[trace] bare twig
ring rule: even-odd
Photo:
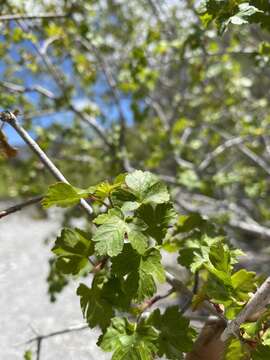
[[[0,119],[4,122],[6,122],[12,126],[15,130],[28,145],[31,149],[39,158],[45,166],[57,180],[69,184],[68,180],[64,176],[60,171],[48,157],[45,153],[39,146],[31,137],[27,132],[18,122],[16,117],[13,113],[9,112],[2,112],[0,115]],[[88,215],[92,215],[93,211],[92,207],[83,199],[81,199],[80,204],[84,209]]]
[[[44,196],[38,196],[26,201],[25,201],[21,203],[8,208],[4,210],[0,211],[0,219],[8,215],[16,212],[21,210],[26,207],[32,205],[41,201],[43,197]]]
[[[270,176],[270,166],[264,159],[264,158],[257,154],[246,146],[240,142],[241,143],[235,144],[242,153],[243,154],[258,166],[266,173]],[[219,129],[215,126],[209,126],[207,127],[218,133],[223,139],[228,140],[232,138],[232,136],[228,133]]]
[[[34,85],[30,87],[25,87],[21,85],[16,84],[5,81],[1,81],[0,84],[0,86],[4,88],[13,93],[20,93],[33,92],[37,92],[51,99],[56,99],[56,96],[49,90],[39,85]]]
[[[110,149],[112,149],[112,144],[109,142],[103,129],[92,116],[87,115],[76,108],[74,105],[70,104],[69,109],[75,114],[83,121],[87,124],[90,125],[97,134],[103,141],[106,146]]]
[[[65,334],[67,333],[79,331],[89,328],[89,326],[84,324],[80,324],[78,325],[72,326],[61,330],[52,332],[44,335],[38,335],[30,339],[23,343],[18,344],[18,346],[23,345],[25,345],[38,341],[39,339],[44,340],[53,337]]]
[[[151,299],[147,301],[143,304],[141,308],[142,310],[138,316],[137,319],[137,323],[138,323],[145,312],[156,303],[160,301],[161,300],[168,298],[171,294],[175,292],[176,291],[173,287],[167,291],[168,292],[163,295],[157,295],[155,296]]]
[[[0,21],[4,21],[21,20],[34,20],[45,19],[64,18],[65,18],[71,15],[63,13],[56,14],[58,13],[48,13],[46,14],[29,15],[27,14],[13,14],[1,15],[0,17]]]
[[[197,212],[209,218],[213,216],[221,215],[225,214],[229,215],[227,223],[230,227],[238,229],[244,231],[248,233],[267,238],[270,238],[270,228],[259,224],[256,220],[253,219],[246,209],[242,207],[235,203],[225,200],[220,200],[207,196],[200,194],[196,194],[188,192],[180,187],[179,191],[175,196],[175,201],[178,206],[188,212]],[[172,183],[173,180],[167,179]],[[177,183],[173,184],[177,186]]]
[[[36,360],[40,360],[41,356],[41,352],[42,338],[39,337],[37,340],[37,345],[36,356]]]
[[[269,303],[270,299],[270,278],[269,276],[246,305],[238,315],[235,319],[230,322],[224,331],[221,336],[221,341],[226,341],[229,337],[233,336],[238,336],[239,326],[244,322],[252,315],[264,307]]]
[[[175,292],[175,289],[172,287],[171,289],[167,291],[168,292],[162,295],[157,295],[151,299],[149,300],[144,304],[143,311],[145,311],[155,304],[156,303],[161,300],[165,299],[171,295],[171,294]]]
[[[235,138],[229,139],[224,142],[223,144],[219,145],[216,149],[209,153],[201,163],[198,168],[199,171],[204,171],[216,157],[220,155],[227,149],[239,144],[243,143],[246,139],[241,137],[237,137]]]

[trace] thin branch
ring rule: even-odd
[[[219,214],[229,213],[230,215],[227,223],[230,227],[235,228],[248,233],[267,238],[270,238],[270,229],[267,227],[259,224],[246,213],[242,208],[235,204],[229,203],[225,201],[221,201],[202,195],[196,194],[186,193],[181,189],[175,198],[176,204],[186,211],[191,212],[197,212],[207,217],[216,216]],[[195,203],[200,202],[201,204]]]
[[[23,202],[14,206],[8,208],[4,210],[0,211],[0,219],[4,217],[21,210],[26,207],[37,203],[41,201],[43,197],[44,196],[38,196]]]
[[[22,14],[13,14],[1,15],[0,17],[0,21],[5,22],[5,21],[20,20],[34,20],[45,19],[64,18],[65,18],[71,15],[70,14],[60,13],[59,14],[55,13],[49,13],[45,14],[32,15]]]
[[[18,122],[16,117],[13,113],[9,112],[2,112],[0,115],[0,119],[4,122],[6,122],[12,126],[15,130],[21,137],[29,146],[34,153],[38,156],[41,161],[56,179],[62,182],[69,184],[68,180],[64,176],[60,171],[48,157],[45,153],[39,146],[31,137],[27,132]],[[93,211],[92,207],[83,199],[81,199],[80,204],[85,211],[86,211],[88,215],[92,215]]]
[[[5,81],[1,81],[0,84],[0,86],[6,89],[11,92],[16,93],[36,92],[40,93],[40,94],[45,96],[51,99],[56,99],[56,96],[49,90],[39,85],[34,85],[30,87],[25,87],[21,85],[16,84]]]
[[[225,342],[229,338],[234,335],[234,336],[238,336],[239,329],[240,325],[246,321],[249,317],[258,311],[263,308],[269,303],[270,299],[270,278],[269,276],[245,306],[235,319],[230,322],[224,331],[221,336],[221,340]]]
[[[189,297],[182,307],[181,310],[181,314],[184,314],[192,304],[192,300],[193,296],[197,294],[197,292],[199,284],[199,271],[196,271],[194,275],[194,283],[192,291],[192,297]]]
[[[175,292],[175,289],[172,287],[168,292],[162,295],[157,295],[151,299],[146,302],[144,306],[143,311],[145,311],[151,307],[156,303],[161,300],[165,299],[171,295],[171,294]]]
[[[237,228],[246,232],[257,235],[258,236],[264,237],[269,239],[270,237],[270,230],[269,228],[256,223],[251,223],[234,219],[232,219],[229,221],[229,225],[232,227]]]
[[[155,296],[151,299],[145,302],[142,306],[142,310],[138,316],[137,319],[137,323],[138,323],[145,312],[156,303],[161,300],[168,298],[171,294],[175,292],[176,291],[173,287],[167,291],[168,292],[163,295],[157,295]]]
[[[41,350],[42,342],[42,338],[39,337],[37,340],[37,345],[36,356],[36,360],[40,360],[41,358]]]
[[[103,141],[106,146],[110,149],[112,149],[112,145],[108,140],[106,135],[102,127],[97,123],[96,119],[92,117],[87,115],[76,108],[74,105],[70,104],[69,107],[71,111],[75,114],[83,121],[87,124],[90,125],[97,134]]]
[[[61,330],[52,332],[44,335],[38,335],[30,339],[23,343],[18,344],[18,346],[22,345],[26,345],[37,341],[40,339],[40,340],[44,340],[49,338],[65,334],[67,333],[79,331],[89,328],[89,326],[84,324],[80,324],[78,325],[72,326]]]
[[[243,144],[241,142],[240,144],[236,144],[236,145],[241,152],[253,162],[257,165],[265,172],[269,175],[270,175],[270,165],[260,156]],[[228,140],[232,138],[232,136],[228,133],[219,129],[215,126],[208,126],[208,127],[216,132],[226,140]]]
[[[213,151],[209,153],[201,163],[198,168],[199,171],[204,171],[210,164],[214,159],[220,155],[227,149],[240,144],[247,140],[241,137],[237,137],[225,141],[225,142],[217,147]]]
[[[41,48],[40,47],[40,52],[45,55],[46,55],[47,52],[49,47],[50,46],[56,41],[60,40],[62,38],[59,36],[53,36],[45,40]]]

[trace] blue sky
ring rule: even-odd
[[[105,116],[107,125],[116,120],[118,116],[117,105],[105,103],[102,98],[103,94],[108,90],[106,82],[102,76],[101,76],[93,88],[93,94],[91,98],[86,98],[84,93],[79,88],[72,102],[75,107],[81,110],[83,107],[92,103],[96,103],[102,110],[102,112]],[[56,94],[60,93],[57,86],[50,75],[44,76],[35,75],[31,74],[29,70],[21,69],[13,74],[12,78],[6,78],[5,73],[6,65],[0,58],[0,80],[15,83],[19,79],[23,86],[30,87],[34,85],[40,85]],[[49,127],[52,123],[59,122],[68,126],[72,123],[73,116],[70,112],[66,111],[55,114],[51,114],[47,116],[40,116],[37,118],[33,118],[33,124],[44,127]],[[32,45],[30,41],[25,41],[17,45],[12,46],[10,53],[11,58],[16,61],[20,59],[18,54],[19,47],[22,47],[27,50],[30,54],[35,53]],[[8,138],[10,143],[15,146],[20,146],[24,144],[22,140],[8,124],[5,124],[4,131]],[[121,104],[122,110],[126,117],[128,125],[133,122],[133,117],[130,108],[130,99],[126,97],[121,99]],[[70,82],[74,81],[71,64],[69,60],[65,60],[61,65],[61,67]],[[36,109],[38,112],[39,106],[38,104],[40,95],[35,92],[29,92],[26,96]],[[12,109],[6,109],[0,108],[1,111],[6,110],[14,110]],[[23,117],[19,117],[19,120],[23,123]],[[35,138],[35,133],[33,132],[30,134]],[[0,42],[5,40],[0,36]],[[23,109],[19,109],[22,113],[23,113]]]

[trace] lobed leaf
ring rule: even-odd
[[[189,327],[189,321],[181,315],[180,311],[178,306],[172,306],[167,308],[163,314],[160,313],[160,309],[156,309],[150,316],[147,320],[147,324],[152,325],[155,329],[159,331],[158,346],[158,354],[160,357],[164,356],[168,359],[177,360],[182,358],[182,353],[191,351],[196,333],[195,330]]]
[[[89,239],[89,235],[82,230],[76,229],[64,228],[61,232],[60,236],[56,240],[55,244],[52,251],[58,258],[56,264],[57,267],[65,274],[71,274],[75,275],[82,271],[85,267],[89,266],[89,262],[88,258],[94,253],[94,246],[93,242]]]
[[[102,329],[106,329],[110,322],[110,319],[113,317],[114,313],[113,307],[106,295],[106,291],[103,291],[104,279],[100,276],[96,276],[93,281],[92,288],[88,288],[85,284],[80,284],[77,290],[77,294],[80,298],[80,302],[83,315],[86,320],[88,324],[91,328],[98,326]]]
[[[147,360],[152,359],[154,354],[158,351],[155,342],[158,337],[158,332],[151,326],[141,323],[137,325],[129,322],[126,318],[120,318],[118,317],[113,319],[110,327],[106,330],[105,334],[100,337],[98,344],[104,351],[113,352],[112,360]]]
[[[127,175],[125,181],[127,185],[130,190],[136,197],[140,203],[152,203],[157,204],[164,203],[169,201],[169,194],[167,188],[164,183],[159,180],[157,176],[149,172],[144,172],[140,170],[137,170],[132,173]]]

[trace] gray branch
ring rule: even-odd
[[[13,213],[21,210],[26,207],[37,203],[41,201],[43,197],[44,196],[38,196],[23,202],[14,206],[8,208],[4,210],[0,211],[0,219]]]
[[[231,227],[255,235],[267,238],[270,238],[270,230],[268,227],[261,225],[252,218],[244,209],[240,207],[236,204],[228,202],[225,200],[222,201],[199,194],[193,194],[185,191],[181,189],[175,196],[176,202],[180,207],[189,212],[197,212],[205,216],[210,217],[225,214],[229,214],[229,218],[227,224]]]
[[[29,344],[35,342],[39,340],[44,340],[53,337],[61,335],[72,332],[79,331],[89,328],[89,326],[84,324],[78,324],[80,325],[73,326],[57,331],[52,332],[44,335],[38,335],[28,340],[22,344],[18,344],[20,345],[24,345]]]
[[[34,85],[30,87],[26,87],[21,85],[16,84],[5,81],[1,81],[0,84],[0,86],[6,89],[11,92],[16,93],[36,92],[40,93],[40,94],[45,96],[51,99],[55,99],[56,97],[51,91],[39,85]]]
[[[25,14],[13,14],[1,15],[0,17],[0,21],[5,22],[5,21],[20,20],[31,20],[48,19],[61,18],[65,18],[69,16],[69,14],[59,13],[60,14],[52,13],[48,13],[46,14],[29,15]]]
[[[246,139],[245,139],[241,137],[237,137],[235,138],[229,139],[224,142],[224,143],[220,145],[213,151],[209,153],[201,163],[198,168],[199,171],[204,171],[210,164],[214,159],[220,155],[227,149],[232,147],[236,145],[242,144]]]
[[[246,321],[249,317],[266,306],[270,300],[270,278],[269,276],[242,310],[235,319],[231,321],[225,329],[221,336],[221,340],[225,342],[229,338],[234,335],[234,336],[238,336],[239,329],[240,325]]]

